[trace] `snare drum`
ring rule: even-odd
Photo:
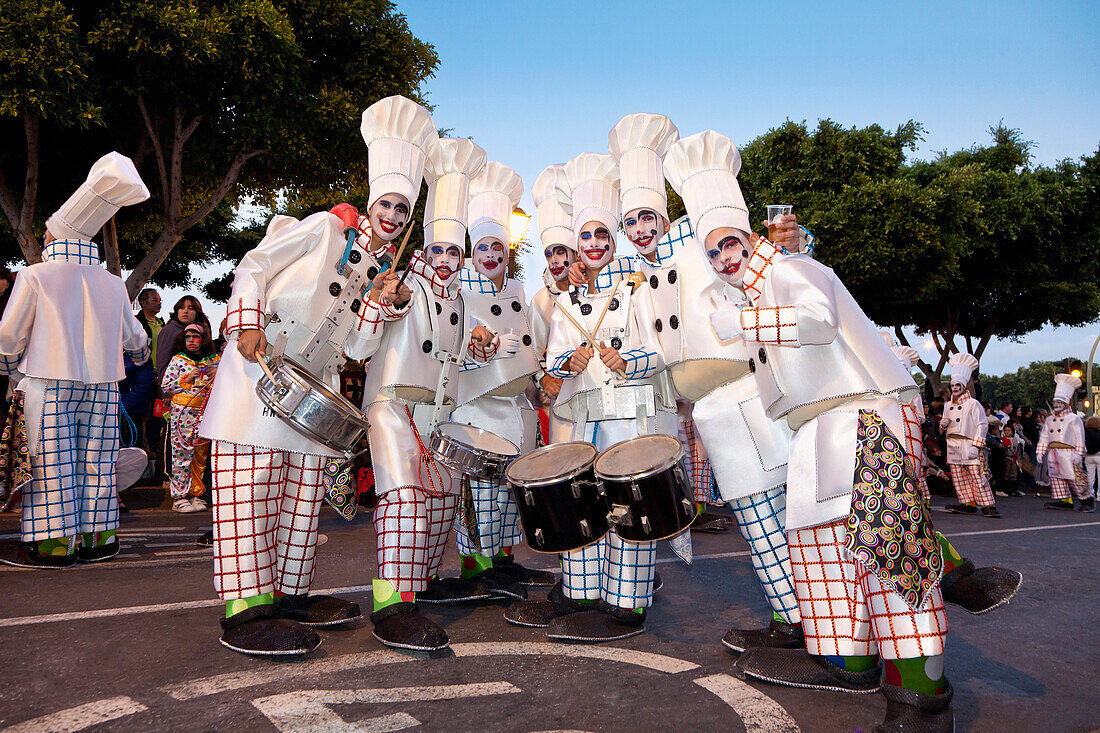
[[[683,460],[683,449],[678,438],[665,435],[646,435],[616,444],[600,454],[594,465],[595,474],[602,483],[611,509],[610,521],[618,535],[624,540],[638,542],[663,539],[679,534],[691,524],[696,515],[691,486]]]
[[[518,456],[519,451],[515,444],[496,434],[470,425],[452,422],[438,424],[430,436],[429,448],[436,458],[455,471],[488,480],[501,479],[508,464]]]
[[[592,444],[581,442],[565,442],[539,448],[515,460],[507,469],[506,476],[517,504],[527,543],[534,551],[552,553],[575,550],[602,539],[610,529],[608,518],[609,507],[595,478],[593,467],[598,452]]]

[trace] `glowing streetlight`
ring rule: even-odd
[[[510,242],[510,246],[513,250],[524,240],[529,224],[531,217],[522,210],[523,209],[518,207],[511,213],[509,230]]]

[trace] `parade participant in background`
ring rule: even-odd
[[[24,393],[32,482],[23,492],[21,542],[0,544],[0,562],[23,567],[67,567],[78,561],[102,561],[119,553],[116,469],[120,435],[118,382],[124,378],[124,349],[137,365],[149,359],[148,336],[133,314],[123,280],[101,267],[97,247],[91,240],[120,207],[144,202],[150,196],[131,160],[114,151],[96,161],[82,186],[47,220],[42,262],[28,266],[16,279],[0,325],[0,372],[22,375],[17,388]]]
[[[500,339],[481,325],[470,327],[467,307],[460,291],[459,273],[463,265],[469,183],[485,165],[485,152],[468,139],[435,139],[429,148],[425,174],[429,187],[425,211],[424,248],[414,254],[406,269],[412,300],[397,313],[401,318],[384,326],[377,351],[368,365],[364,389],[364,410],[371,425],[369,439],[378,499],[373,518],[377,539],[378,576],[372,580],[374,637],[387,646],[428,651],[446,647],[450,642],[444,629],[419,614],[414,600],[439,570],[455,514],[460,480],[426,448],[435,425],[448,420],[457,399],[458,368],[468,358],[485,362],[502,350],[502,357],[516,353],[500,347]],[[472,600],[489,595],[467,582],[467,596],[455,592],[449,600]]]
[[[973,373],[978,367],[978,360],[970,354],[956,353],[949,360],[951,371],[950,384],[951,400],[945,405],[939,428],[947,434],[947,461],[959,503],[945,505],[948,511],[961,514],[976,514],[979,506],[984,517],[1001,518],[981,458],[981,451],[985,444],[989,424],[981,403],[970,395],[969,386]]]
[[[1049,509],[1073,509],[1073,495],[1079,500],[1079,511],[1091,513],[1095,511],[1095,501],[1089,488],[1083,460],[1086,451],[1084,422],[1070,410],[1074,392],[1083,385],[1080,379],[1070,374],[1056,374],[1055,379],[1056,384],[1052,412],[1045,421],[1036,448],[1036,454],[1039,464],[1046,456],[1051,480],[1052,501],[1044,505]]]
[[[384,321],[398,317],[394,309],[400,298],[392,271],[368,279],[368,259],[357,238],[344,234],[360,220],[355,208],[342,204],[335,213],[319,212],[300,221],[279,215],[271,221],[265,239],[242,259],[235,272],[226,328],[228,343],[200,425],[200,436],[213,439],[213,468],[215,589],[226,604],[222,644],[246,654],[304,654],[319,646],[320,638],[311,627],[341,624],[362,617],[357,604],[336,597],[308,594],[314,571],[319,510],[324,492],[323,469],[328,460],[343,456],[280,421],[258,398],[255,387],[263,372],[256,360],[272,343],[274,354],[285,354],[336,390],[344,352],[351,358],[369,357]],[[364,111],[362,133],[369,146],[370,194],[368,210],[373,218],[382,199],[410,210],[420,190],[424,152],[438,137],[429,112],[403,97],[389,97]],[[395,214],[401,226],[374,234],[391,238],[399,233],[406,220]]]
[[[175,346],[176,353],[169,362],[161,384],[162,392],[171,405],[169,424],[169,437],[172,450],[172,470],[170,488],[174,511],[185,513],[206,510],[208,505],[201,497],[206,490],[203,480],[203,471],[209,451],[209,441],[197,440],[197,426],[220,360],[206,327],[194,323],[186,326]]]
[[[719,265],[725,280],[744,291],[751,306],[723,305],[710,318],[719,339],[727,340],[742,334],[749,346],[750,363],[767,416],[785,420],[794,432],[788,458],[786,522],[789,548],[808,654],[797,649],[756,648],[747,650],[735,663],[740,674],[786,685],[867,693],[879,690],[879,656],[885,659],[886,718],[880,730],[952,730],[951,689],[942,673],[946,619],[938,586],[942,560],[928,511],[909,472],[903,447],[904,423],[896,395],[909,399],[905,387],[913,382],[832,271],[807,256],[781,254],[778,246],[749,232],[747,212],[739,200],[719,202],[689,195],[684,199],[708,258]],[[728,139],[709,130],[677,142],[666,157],[666,171],[724,171],[733,180],[735,150]],[[787,217],[774,228],[779,245],[797,246],[797,225]],[[898,546],[879,541],[880,530],[892,531]],[[905,562],[889,562],[898,552]],[[703,226],[708,209],[712,224]]]
[[[491,161],[470,184],[468,214],[472,267],[467,263],[460,276],[468,316],[500,335],[501,351],[514,353],[513,357],[484,363],[467,360],[458,379],[458,403],[451,420],[476,426],[512,441],[523,455],[538,446],[538,414],[525,393],[539,369],[528,324],[523,283],[508,276],[510,217],[524,191],[520,178],[511,168]],[[552,586],[556,579],[550,572],[530,570],[515,562],[511,548],[523,540],[518,509],[507,481],[468,477],[472,512],[456,531],[464,578],[484,578],[494,589],[503,589],[505,595],[525,596],[508,591],[516,582],[524,586]]]
[[[159,353],[159,359],[155,361],[158,386],[163,379],[164,373],[169,363],[175,354],[174,347],[185,327],[193,323],[203,324],[207,319],[197,298],[191,295],[185,295],[179,299],[173,308],[168,321],[158,332],[156,348],[153,353]]]

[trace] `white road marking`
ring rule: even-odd
[[[206,548],[196,547],[191,549],[168,551],[159,551],[154,554],[158,557],[191,556],[198,555],[211,556],[211,548]]]
[[[361,733],[399,730],[420,725],[419,721],[405,713],[392,714],[348,723],[328,706],[333,705],[359,703],[389,703],[434,700],[448,700],[495,695],[521,693],[521,689],[507,682],[488,682],[482,683],[379,689],[334,690],[305,690],[256,699],[251,702],[283,733]]]
[[[716,695],[737,712],[743,723],[747,733],[797,733],[801,730],[788,712],[774,700],[732,676],[724,674],[717,674],[695,679],[694,683]]]
[[[1100,521],[1086,522],[1069,524],[1053,525],[1047,525],[1031,527],[1012,528],[1004,529],[980,530],[965,532],[952,532],[948,539],[963,536],[974,536],[990,534],[998,534],[1015,533],[1036,531],[1052,529],[1060,529],[1075,528],[1100,525]]]
[[[563,655],[573,657],[580,657],[625,663],[669,674],[674,674],[700,668],[697,664],[676,658],[658,654],[608,646],[597,646],[563,645],[546,642],[489,642],[487,643],[464,643],[452,644],[451,648],[456,657],[469,657],[515,655]]]
[[[147,710],[148,708],[129,697],[122,696],[97,701],[22,722],[4,729],[4,733],[69,733],[86,729],[93,726]]]

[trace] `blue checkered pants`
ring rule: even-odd
[[[41,423],[37,448],[31,452],[32,484],[23,496],[22,539],[29,542],[71,536],[78,533],[112,530],[118,527],[118,498],[115,466],[119,449],[119,392],[116,383],[89,384],[58,380],[38,380],[44,386]]]
[[[508,485],[470,476],[469,480],[476,520],[480,549],[474,546],[466,535],[464,528],[459,528],[456,535],[459,552],[465,555],[480,554],[487,557],[493,557],[504,548],[519,544],[523,539],[523,533],[519,523],[519,511]]]
[[[750,547],[751,559],[757,578],[770,605],[789,624],[800,624],[797,598],[795,592],[785,529],[785,486],[750,495],[728,503],[734,512],[739,531]]]

